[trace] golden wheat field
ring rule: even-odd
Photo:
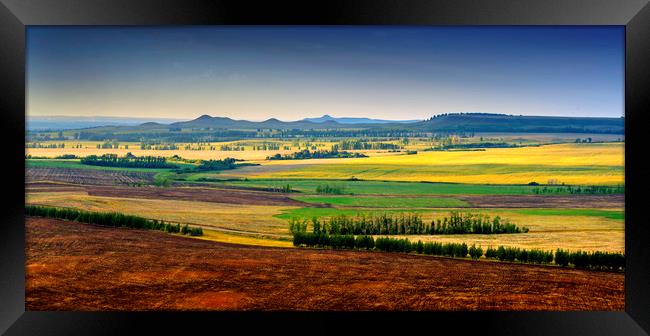
[[[199,225],[208,228],[233,231],[219,232],[207,230],[202,239],[246,244],[270,246],[289,246],[288,221],[274,216],[297,208],[289,206],[269,206],[230,204],[175,200],[143,199],[91,196],[83,192],[41,192],[27,194],[27,203],[61,207],[71,207],[93,211],[117,211],[146,217]],[[410,240],[474,243],[483,247],[503,245],[529,249],[536,248],[549,250],[559,248],[572,250],[624,252],[624,221],[600,216],[549,215],[525,214],[506,209],[462,209],[462,211],[481,212],[493,217],[498,215],[520,226],[528,227],[531,232],[518,234],[482,235],[467,234],[461,235],[408,236]],[[422,213],[423,220],[428,221],[446,215],[449,210],[435,210]],[[386,209],[373,209],[380,213]],[[253,237],[244,235],[253,234]],[[261,236],[269,239],[260,239]]]
[[[191,201],[108,197],[96,196],[90,196],[83,192],[45,192],[41,193],[27,193],[25,203],[59,207],[70,207],[90,211],[109,212],[113,211],[156,219],[192,224],[199,226],[210,227],[261,234],[278,235],[276,234],[288,235],[287,221],[272,216],[292,207],[286,206],[246,205]]]
[[[223,173],[228,176],[240,176],[252,178],[343,179],[355,178],[373,180],[445,182],[489,184],[525,184],[531,182],[601,185],[624,184],[624,143],[599,143],[597,144],[562,144],[533,147],[507,148],[494,148],[483,151],[441,151],[419,152],[414,155],[379,155],[367,158],[327,159],[268,161],[259,162],[262,166],[246,167],[235,172]]]
[[[594,216],[535,215],[522,214],[506,210],[483,210],[471,209],[473,213],[481,212],[493,216],[497,215],[519,225],[530,228],[529,233],[513,234],[484,235],[476,234],[450,235],[422,235],[406,236],[411,240],[433,241],[446,243],[451,242],[474,244],[486,248],[490,246],[495,247],[502,245],[530,249],[554,250],[558,248],[574,251],[578,250],[591,251],[624,252],[624,232],[625,226],[623,220]],[[423,217],[427,219],[436,217],[429,215]]]
[[[129,152],[136,156],[155,156],[170,157],[176,155],[182,158],[192,160],[216,160],[229,158],[258,162],[264,162],[267,157],[277,154],[286,155],[306,148],[303,142],[298,146],[290,141],[271,141],[271,143],[280,145],[280,149],[253,150],[253,145],[260,146],[270,141],[262,140],[215,142],[202,144],[202,150],[196,150],[198,145],[186,143],[177,143],[178,150],[140,149],[140,143],[132,142],[119,143],[118,148],[96,148],[104,142],[94,141],[56,141],[40,142],[41,145],[65,143],[65,148],[25,148],[25,154],[33,157],[54,158],[61,155],[70,154],[82,157],[91,155],[116,154],[123,157]],[[365,150],[361,151],[351,150],[351,152],[362,152],[369,156],[388,156],[400,154],[377,150]],[[334,142],[324,142],[309,142],[309,144],[323,150],[329,150]],[[221,146],[241,146],[245,150],[220,150]],[[196,149],[184,149],[188,145]],[[208,149],[212,146],[216,148],[214,150]],[[286,145],[290,149],[283,149]]]

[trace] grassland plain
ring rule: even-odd
[[[296,160],[264,162],[261,166],[247,167],[221,175],[230,177],[312,179],[346,179],[355,178],[373,180],[446,182],[488,184],[526,184],[531,182],[546,183],[550,181],[571,184],[624,184],[624,147],[622,143],[595,143],[593,144],[562,144],[533,147],[507,148],[494,148],[476,152],[439,151],[419,152],[414,155],[377,156],[365,158]]]
[[[365,181],[335,180],[319,179],[314,180],[296,179],[249,179],[247,180],[239,180],[218,182],[214,184],[247,187],[270,188],[276,189],[288,185],[294,190],[309,194],[313,194],[318,186],[327,184],[344,187],[344,193],[358,195],[531,195],[540,187],[525,185],[473,184],[457,183],[380,181],[371,180]],[[220,178],[217,174],[204,174],[204,177]],[[555,192],[552,194],[569,194],[564,190],[563,192]]]
[[[115,154],[123,156],[130,152],[137,156],[157,156],[170,157],[176,155],[186,159],[194,160],[223,159],[228,157],[250,161],[265,161],[266,157],[278,153],[284,155],[314,146],[318,149],[329,150],[336,141],[318,141],[312,142],[304,140],[297,145],[295,141],[271,139],[249,139],[251,140],[203,143],[199,145],[195,143],[178,143],[174,144],[180,149],[167,150],[151,149],[141,149],[140,143],[131,142],[119,143],[118,148],[96,148],[105,142],[98,141],[52,141],[38,142],[42,145],[65,143],[65,148],[26,148],[26,154],[34,157],[53,158],[66,154],[72,154],[81,157],[92,155]],[[382,155],[383,156],[401,154],[399,153],[390,153],[384,150],[368,150],[358,151],[354,150],[351,152],[361,152],[370,156]],[[267,143],[272,143],[278,145],[280,149],[253,150],[253,146],[261,146]],[[245,150],[221,150],[221,146],[241,147]],[[81,148],[74,148],[80,144]],[[189,146],[194,149],[185,149]],[[212,151],[210,147],[216,147]],[[199,146],[203,149],[199,150]]]
[[[82,164],[77,160],[59,160],[37,159],[30,159],[26,160],[26,164],[27,168],[31,167],[36,168],[70,168],[79,169],[102,170],[125,171],[148,172],[169,172],[170,169],[139,168],[110,167],[106,166],[98,166]]]
[[[402,197],[350,196],[298,196],[292,198],[309,203],[322,203],[340,206],[363,207],[404,208],[402,209],[415,208],[451,207],[462,207],[469,206],[469,203],[459,199],[444,197]]]
[[[83,192],[43,192],[41,193],[27,193],[26,198],[26,203],[60,207],[71,207],[89,211],[109,212],[113,211],[155,219],[160,219],[185,223],[206,228],[219,228],[261,235],[288,235],[287,221],[273,216],[290,207],[284,206],[250,205],[231,204],[176,200],[145,199],[90,196]]]
[[[246,240],[245,234],[280,240],[282,246],[286,246],[286,241],[281,241],[289,237],[287,220],[293,218],[310,219],[315,216],[322,217],[343,214],[352,216],[358,214],[412,212],[420,213],[426,221],[447,216],[451,209],[362,208],[317,208],[281,206],[261,206],[189,201],[89,196],[84,192],[75,191],[71,192],[40,192],[27,194],[26,203],[65,207],[71,207],[93,211],[115,211],[147,217],[188,223],[210,229],[227,230],[231,232],[207,233],[206,237],[212,240],[269,245],[278,244],[268,239],[258,241]],[[461,211],[468,211],[506,218],[519,225],[529,227],[531,232],[524,234],[495,235],[423,236],[408,236],[414,240],[428,240],[476,243],[486,247],[490,245],[502,245],[532,248],[583,250],[624,251],[624,232],[623,209],[475,209],[457,208]]]
[[[624,231],[623,210],[617,209],[606,210],[598,209],[474,209],[460,208],[455,210],[486,214],[491,217],[499,216],[520,226],[524,226],[530,229],[529,233],[513,234],[485,235],[466,234],[458,235],[410,235],[406,237],[413,241],[464,242],[470,244],[476,244],[484,248],[502,245],[530,249],[537,248],[552,250],[559,248],[571,250],[624,252]],[[276,217],[285,219],[300,218],[309,220],[313,217],[326,217],[343,214],[350,216],[360,214],[401,213],[399,212],[419,213],[425,222],[448,216],[450,209],[413,209],[409,210],[388,208],[383,209],[341,208],[299,208],[286,211]]]

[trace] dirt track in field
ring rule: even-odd
[[[26,222],[27,235],[26,306],[28,310],[370,310],[624,310],[624,275],[618,274],[539,266],[467,261],[405,254],[256,247],[217,243],[172,235],[154,231],[108,228],[50,219],[28,218]]]

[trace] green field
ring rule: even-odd
[[[462,200],[452,198],[432,197],[362,197],[340,196],[298,196],[292,198],[309,203],[321,203],[341,206],[364,207],[393,208],[421,208],[444,207],[464,207],[470,205]]]
[[[622,221],[624,220],[624,210],[584,209],[545,209],[541,208],[525,209],[465,209],[459,208],[458,211],[468,211],[474,213],[478,212],[496,215],[516,214],[520,215],[535,216],[594,217]],[[419,213],[447,213],[453,209],[402,209],[380,208],[375,209],[361,208],[315,208],[306,207],[282,211],[284,212],[274,217],[285,219],[298,218],[309,219],[313,217],[324,217],[340,215],[349,215],[379,213],[396,213],[400,212]]]
[[[625,210],[614,210],[592,209],[519,209],[513,210],[515,209],[507,211],[511,212],[526,215],[560,216],[581,216],[600,217],[617,220],[621,220],[621,221],[625,219]]]
[[[243,181],[212,182],[216,185],[222,185],[265,188],[281,188],[289,184],[292,189],[303,193],[314,194],[317,187],[321,185],[344,186],[344,194],[365,195],[530,195],[534,194],[533,190],[540,187],[525,185],[474,184],[450,183],[406,182],[380,181],[362,181],[328,180],[282,179],[251,179]],[[565,191],[546,194],[559,195],[569,194]]]
[[[66,168],[83,169],[102,170],[123,171],[146,172],[167,172],[171,170],[169,169],[138,168],[111,167],[103,166],[97,166],[81,164],[78,160],[58,160],[36,159],[27,159],[26,164],[27,168],[31,167],[50,168]]]

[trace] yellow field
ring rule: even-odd
[[[198,236],[193,238],[213,241],[220,242],[237,244],[250,245],[262,246],[277,247],[293,247],[292,242],[287,240],[267,239],[249,236],[232,234],[206,229],[203,232],[203,236]]]
[[[529,228],[531,232],[519,234],[505,234],[481,235],[475,234],[453,235],[437,235],[407,236],[411,240],[468,243],[486,248],[490,246],[496,247],[500,245],[530,249],[534,248],[548,250],[560,248],[572,250],[620,252],[625,251],[624,230],[624,221],[592,216],[553,216],[525,215],[503,210],[480,210],[472,209],[472,212],[483,212],[493,216],[498,215],[511,221],[519,226],[524,226]],[[422,216],[427,220],[435,216]]]
[[[134,155],[139,156],[158,156],[169,157],[177,155],[185,159],[196,160],[223,159],[227,157],[249,161],[260,162],[270,162],[265,161],[266,157],[274,155],[278,153],[283,155],[292,153],[299,150],[297,146],[292,146],[292,141],[266,140],[261,140],[217,142],[204,144],[204,147],[215,146],[215,150],[203,149],[205,150],[188,150],[183,148],[189,144],[183,143],[177,143],[179,150],[146,150],[140,149],[140,143],[130,142],[119,143],[119,148],[105,149],[99,149],[95,146],[104,142],[97,141],[59,141],[39,142],[44,145],[51,144],[65,143],[65,148],[25,148],[25,155],[30,155],[36,157],[54,158],[66,154],[72,154],[81,157],[92,155],[115,154],[123,156],[130,152]],[[261,144],[265,142],[282,143],[281,148],[284,146],[291,146],[290,150],[252,150],[252,146],[245,146],[245,151],[223,151],[219,150],[220,146],[225,145],[233,146],[239,143],[254,143]],[[353,152],[362,152],[368,156],[387,155],[395,155],[401,153],[388,153],[387,151],[371,150],[365,150],[363,151],[350,151]],[[328,150],[331,148],[332,142],[313,142],[318,148]],[[301,143],[300,149],[305,149],[304,143]],[[72,148],[76,145],[81,145],[81,148]],[[129,147],[125,149],[125,145]]]
[[[43,193],[27,193],[26,198],[26,203],[60,207],[71,207],[89,211],[101,211],[105,212],[114,211],[155,219],[174,221],[202,226],[244,231],[253,233],[289,235],[286,221],[271,216],[280,214],[282,210],[292,208],[285,206],[270,206],[227,204],[204,202],[174,200],[140,199],[89,196],[84,192],[45,192]]]
[[[445,182],[493,184],[523,184],[531,182],[546,183],[551,182],[573,184],[624,184],[624,143],[603,143],[601,144],[568,144],[548,145],[537,147],[503,148],[488,149],[484,151],[443,151],[419,152],[415,155],[379,155],[367,158],[264,161],[262,166],[246,168],[226,173],[227,175],[257,178],[347,179],[352,177],[371,180]]]

